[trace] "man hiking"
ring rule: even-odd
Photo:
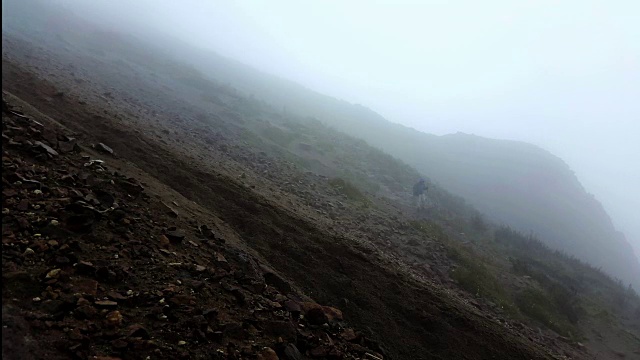
[[[414,203],[416,205],[417,209],[424,209],[425,207],[425,193],[428,188],[425,183],[425,181],[422,177],[413,187]]]

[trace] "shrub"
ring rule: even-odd
[[[531,318],[537,321],[561,335],[572,338],[575,338],[578,334],[578,329],[569,322],[567,317],[557,305],[554,300],[543,291],[535,288],[528,288],[515,296],[516,304],[522,313]]]

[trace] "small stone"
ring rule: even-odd
[[[39,297],[35,297],[31,300],[34,302],[40,302],[42,299]]]
[[[187,344],[186,341],[180,340],[182,341],[178,341],[178,346],[183,346]]]
[[[58,226],[59,225],[59,221],[54,219],[55,220],[51,220],[50,225],[54,226]]]
[[[369,353],[365,353],[365,359],[372,360],[383,360],[383,357],[381,355],[375,354],[376,355]]]
[[[115,310],[116,311],[109,312],[106,317],[106,320],[107,324],[113,327],[116,327],[121,325],[123,320],[123,316],[122,315],[119,311]]]
[[[108,146],[103,143],[99,143],[95,146],[96,150],[97,150],[104,153],[113,154],[113,150]]]
[[[351,342],[357,339],[358,337],[358,336],[353,329],[346,329],[339,335],[345,340]]]
[[[34,250],[30,248],[26,248],[23,254],[25,256],[30,256],[36,253],[35,252]]]
[[[160,247],[164,248],[168,248],[170,245],[170,241],[168,237],[164,235],[160,235],[159,238],[158,237]]]
[[[95,274],[96,270],[95,266],[90,262],[86,261],[79,261],[75,266],[77,270],[78,273],[92,275],[90,274]]]
[[[114,349],[123,350],[127,348],[129,344],[128,343],[128,342],[123,339],[116,339],[112,341],[111,340],[111,344]]]
[[[45,278],[48,279],[57,278],[59,275],[61,271],[61,269],[54,269],[50,271],[49,271],[46,276]]]
[[[106,308],[114,308],[118,306],[118,303],[114,301],[106,300],[100,300],[95,302],[95,305],[99,307]]]
[[[230,268],[229,264],[226,259],[222,254],[218,253],[216,253],[216,265],[226,270],[230,270]]]
[[[279,358],[274,350],[268,347],[262,350],[262,351],[258,356],[258,360],[279,360]]]

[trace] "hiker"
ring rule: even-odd
[[[425,206],[425,193],[428,188],[427,187],[425,183],[425,180],[421,178],[413,187],[414,202],[418,209],[423,209]]]

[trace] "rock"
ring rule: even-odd
[[[111,291],[107,293],[108,298],[114,301],[124,301],[128,299],[127,297],[123,295],[118,292],[114,291]]]
[[[137,196],[138,195],[144,191],[144,189],[141,185],[131,181],[127,181],[121,180],[117,182],[127,193],[133,196]]]
[[[194,305],[196,302],[196,298],[192,296],[179,294],[175,295],[168,300],[168,302],[172,304],[177,306],[186,305]]]
[[[216,253],[215,256],[216,256],[216,260],[215,262],[217,266],[228,271],[230,268],[229,264],[226,259],[222,254],[218,253]]]
[[[49,146],[45,144],[40,141],[35,141],[34,143],[34,147],[39,151],[49,154],[51,156],[57,156],[59,155],[58,152]]]
[[[145,339],[150,339],[150,335],[147,329],[142,326],[143,325],[137,324],[135,324],[128,327],[128,336],[131,337],[137,337]]]
[[[170,241],[172,243],[180,243],[184,240],[186,236],[184,232],[184,231],[178,229],[174,230],[167,231],[166,236]]]
[[[297,332],[295,325],[289,320],[283,321],[275,321],[269,321],[264,323],[263,327],[265,333],[275,337],[281,337],[289,341],[295,342],[296,338]]]
[[[316,323],[326,318],[325,322],[333,323],[343,320],[343,316],[342,312],[338,309],[331,307],[327,306],[323,306],[312,302],[303,302],[301,305],[304,313],[307,318],[311,317],[315,320],[309,320],[310,322],[312,321],[316,322],[315,325],[320,325],[323,323]],[[308,313],[311,312],[311,314]]]
[[[159,245],[160,247],[165,249],[169,248],[171,243],[168,237],[164,235],[160,235],[158,239],[159,241]]]
[[[29,208],[30,203],[29,200],[25,199],[22,199],[18,204],[16,207],[16,209],[23,212],[28,210]]]
[[[77,142],[75,139],[72,138],[67,141],[58,141],[58,148],[61,153],[68,153],[72,152],[76,150]]]
[[[301,313],[302,309],[299,303],[293,300],[286,300],[284,303],[284,308],[288,311],[292,313],[296,317]]]
[[[369,353],[365,353],[364,358],[370,360],[383,360],[383,359],[382,355]]]
[[[308,322],[313,325],[321,325],[326,323],[330,321],[329,320],[327,316],[321,307],[318,307],[310,309],[306,312],[305,316]]]
[[[215,234],[211,231],[213,230],[209,229],[207,225],[201,225],[200,228],[199,227],[201,233],[205,238],[210,239],[215,239]]]
[[[95,305],[102,308],[116,308],[118,305],[118,303],[114,301],[108,300],[99,300],[94,302]]]
[[[353,329],[345,329],[340,335],[340,337],[347,341],[351,342],[357,340],[359,337],[355,332]]]
[[[266,284],[273,287],[282,293],[287,294],[292,291],[291,285],[284,279],[274,272],[262,266],[263,271],[266,270],[263,274],[264,280]]]
[[[210,323],[215,321],[217,317],[218,313],[218,310],[213,308],[209,308],[203,312],[203,315],[208,322]]]
[[[96,189],[94,192],[95,196],[101,206],[106,209],[107,208],[112,207],[115,202],[115,200],[114,196],[107,192],[99,189]]]
[[[78,318],[82,320],[83,319],[90,319],[94,318],[97,314],[97,308],[96,310],[93,306],[87,305],[83,305],[78,307],[74,310],[74,315]]]
[[[109,312],[106,316],[106,324],[112,327],[117,327],[121,325],[123,320],[123,317],[120,311],[114,310],[116,311]]]
[[[71,215],[66,221],[66,227],[70,230],[77,233],[86,233],[90,232],[93,226],[94,222],[94,216],[88,214]]]
[[[242,323],[228,323],[224,328],[224,336],[227,337],[234,339],[241,340],[246,338],[246,332],[242,325]]]
[[[326,357],[328,356],[331,349],[327,346],[326,345],[322,345],[315,348],[314,348],[310,351],[310,355],[313,357]]]
[[[260,354],[258,354],[257,359],[260,360],[279,360],[279,358],[274,350],[268,347],[262,350]]]
[[[45,279],[47,279],[58,278],[60,274],[61,270],[62,269],[57,268],[50,271],[46,274]]]
[[[94,275],[96,272],[96,267],[90,262],[84,261],[80,261],[75,265],[76,269],[76,272],[79,274]]]
[[[177,218],[179,215],[179,213],[174,209],[165,203],[163,202],[161,202],[161,203],[165,209],[164,211],[169,215],[174,218]]]
[[[113,155],[113,150],[108,146],[103,143],[97,143],[99,144],[95,145],[95,149],[101,152]]]
[[[290,360],[302,360],[302,355],[295,345],[293,344],[289,344],[284,348],[284,353],[285,359]]]
[[[129,344],[128,343],[126,340],[122,339],[118,339],[111,341],[112,348],[119,350],[123,350],[127,348]]]

